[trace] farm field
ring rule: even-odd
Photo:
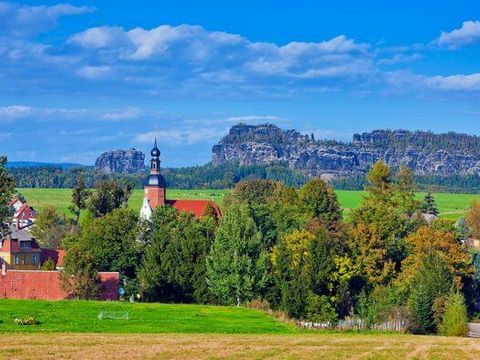
[[[71,200],[71,189],[43,189],[39,188],[33,189],[22,188],[17,190],[24,195],[32,206],[40,210],[47,205],[52,205],[59,211],[63,213],[68,213],[68,207]],[[441,216],[456,219],[462,216],[465,210],[474,198],[480,200],[480,194],[435,193],[434,195],[440,210]],[[210,199],[215,200],[220,206],[223,197],[229,190],[185,190],[167,189],[167,197],[181,199]],[[336,190],[339,201],[346,214],[360,204],[364,191],[350,191]],[[140,211],[143,197],[143,190],[139,189],[135,189],[130,200],[130,207],[136,211]],[[421,199],[426,195],[423,193],[418,193],[416,198]]]
[[[416,359],[455,360],[480,358],[480,346],[477,339],[403,335],[373,334],[324,334],[278,335],[250,335],[158,334],[117,334],[39,333],[35,334],[17,333],[3,333],[0,345],[0,358],[11,359],[150,359],[324,359]]]

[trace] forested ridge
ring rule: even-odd
[[[202,166],[179,168],[166,168],[161,171],[167,182],[168,187],[180,189],[228,189],[234,187],[240,181],[256,178],[261,179],[269,179],[282,181],[291,186],[300,186],[306,182],[308,178],[300,172],[290,168],[284,163],[280,163],[268,165],[259,165],[241,166],[234,162],[230,162],[215,166],[210,163]],[[97,181],[109,179],[125,179],[133,182],[136,188],[142,188],[147,171],[139,174],[98,174],[93,167],[74,167],[68,168],[50,165],[51,166],[33,166],[11,167],[7,170],[15,177],[17,188],[72,188],[75,184],[78,173],[82,173],[87,187],[92,188]],[[473,193],[480,192],[480,175],[456,175],[446,176],[426,175],[416,177],[419,191]],[[352,175],[335,178],[330,180],[331,185],[337,190],[363,190],[366,184],[365,175]]]

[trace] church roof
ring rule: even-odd
[[[195,217],[199,218],[203,216],[208,204],[212,206],[216,213],[218,218],[221,218],[221,214],[219,209],[217,205],[214,201],[210,200],[167,200],[167,204],[172,206],[180,212],[184,212],[193,213]]]

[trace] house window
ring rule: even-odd
[[[23,241],[21,242],[20,243],[20,249],[30,249],[32,248],[32,244],[31,241]]]
[[[37,264],[38,260],[38,255],[36,254],[32,254],[32,264]]]
[[[15,265],[19,265],[20,260],[20,256],[19,255],[15,255],[14,258],[14,263]]]

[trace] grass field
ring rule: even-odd
[[[217,359],[221,358],[240,359],[264,359],[268,358],[283,359],[431,359],[480,359],[480,342],[476,339],[355,332],[338,333],[301,330],[278,321],[262,312],[243,308],[169,304],[130,304],[114,302],[61,301],[53,302],[23,300],[0,300],[0,359],[116,359],[120,358],[151,359]],[[99,311],[129,312],[129,320],[97,320]],[[33,316],[40,321],[40,325],[22,326],[14,324],[15,317]]]
[[[0,300],[0,332],[68,332],[141,333],[213,333],[244,334],[291,334],[297,332],[296,328],[281,322],[259,311],[245,308],[193,305],[149,303],[138,303],[134,304],[118,302],[80,301],[44,301],[22,300]],[[99,320],[97,317],[102,310],[117,314],[128,313],[129,320]],[[22,318],[32,316],[40,323],[34,326],[21,326],[14,323],[15,318]]]
[[[434,336],[339,334],[266,335],[213,335],[191,334],[77,334],[73,333],[61,334],[9,334],[2,334],[0,345],[0,358],[5,359],[308,359],[386,359],[390,360],[405,359],[456,359],[480,359],[480,345],[478,339],[432,337]]]
[[[52,205],[59,211],[63,213],[68,213],[68,207],[71,200],[71,189],[18,189],[27,199],[31,205],[40,210],[47,205]],[[480,199],[480,194],[460,194],[438,193],[434,195],[441,212],[441,216],[457,219],[461,216],[474,198]],[[175,199],[211,199],[221,204],[222,199],[228,190],[182,190],[168,189],[167,194],[168,198]],[[341,205],[346,213],[355,208],[360,204],[364,192],[360,191],[336,191]],[[130,200],[130,207],[136,211],[140,211],[143,197],[143,190],[135,189]],[[417,193],[418,199],[421,199],[426,195],[423,193]]]

